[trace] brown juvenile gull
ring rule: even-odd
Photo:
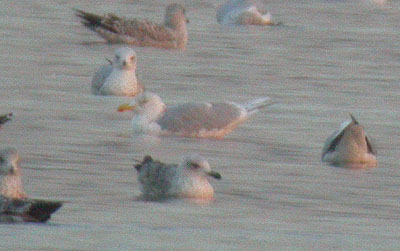
[[[152,135],[166,135],[171,134],[188,137],[211,138],[215,138],[220,139],[232,131],[240,124],[248,119],[249,115],[256,112],[260,108],[264,107],[271,104],[270,98],[266,97],[254,100],[245,104],[239,104],[232,102],[210,103],[185,103],[174,106],[167,107],[157,94],[149,92],[144,92],[134,98],[130,104],[124,104],[119,106],[118,111],[122,112],[128,110],[134,111],[134,115],[132,120],[132,124],[134,131]]]
[[[322,161],[328,162],[336,164],[345,163],[357,163],[376,164],[377,162],[376,156],[377,152],[375,147],[370,140],[366,135],[363,128],[355,118],[350,113],[351,121],[347,121],[342,124],[339,130],[333,133],[326,141],[323,148],[322,155]]]
[[[114,61],[107,65],[102,66],[95,74],[92,80],[92,84],[91,89],[93,94],[100,95],[132,96],[138,95],[136,94],[143,92],[144,88],[137,80],[136,71],[136,66],[137,62],[136,57],[136,53],[133,49],[126,47],[116,49]]]
[[[217,21],[222,24],[235,25],[277,25],[281,23],[272,22],[272,17],[270,13],[263,13],[259,11],[257,7],[252,1],[246,0],[230,0],[217,9]]]
[[[164,23],[162,24],[156,24],[146,20],[142,21],[135,19],[127,19],[121,18],[113,14],[108,14],[104,16],[93,14],[79,10],[75,10],[77,16],[83,19],[82,22],[85,26],[94,31],[110,43],[125,43],[138,46],[149,46],[170,49],[168,48],[180,49],[184,49],[188,40],[188,36],[186,24],[189,21],[185,15],[185,8],[180,4],[175,3],[167,6],[166,9]]]
[[[0,129],[2,125],[11,120],[12,114],[13,113],[10,113],[6,114],[0,115]]]
[[[181,197],[203,199],[212,199],[214,193],[213,188],[208,181],[207,176],[213,177],[217,179],[221,179],[221,176],[218,172],[212,171],[207,160],[199,155],[193,155],[184,158],[183,162],[180,164],[166,164],[159,161],[154,161],[150,156],[146,156],[141,163],[135,166],[135,167],[138,172],[138,178],[140,185],[140,189],[142,193],[142,198],[146,200],[160,200],[175,197]]]
[[[62,206],[62,202],[32,199],[28,199],[22,185],[22,183],[19,163],[20,159],[18,152],[13,148],[0,149],[0,180],[1,184],[0,207],[0,222],[45,222],[50,219],[52,213],[56,211]]]

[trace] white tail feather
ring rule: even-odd
[[[262,97],[264,98],[259,98],[251,101],[245,104],[244,103],[244,107],[249,113],[253,113],[258,111],[259,109],[273,104],[271,101],[271,98],[267,97]]]

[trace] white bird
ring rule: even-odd
[[[0,115],[0,127],[7,122],[10,121],[13,114],[11,113],[6,114]]]
[[[0,222],[45,222],[50,218],[51,214],[58,210],[62,206],[62,202],[31,199],[28,199],[22,185],[22,183],[19,163],[20,159],[18,152],[13,148],[7,148],[0,150],[0,183],[1,187],[0,204]]]
[[[376,158],[377,152],[375,146],[371,142],[369,138],[366,135],[363,128],[355,118],[350,114],[352,120],[343,123],[338,131],[334,132],[326,141],[323,148],[322,155],[322,161],[328,162],[336,164],[347,163],[362,163],[374,165],[378,162]]]
[[[114,61],[107,65],[102,66],[95,74],[92,80],[91,90],[93,94],[100,95],[132,96],[134,96],[144,91],[144,87],[138,82],[136,74],[136,70],[137,60],[136,53],[133,49],[126,47],[116,49]]]
[[[214,192],[213,188],[206,177],[210,176],[217,179],[221,179],[221,176],[218,172],[212,171],[207,160],[198,155],[193,155],[185,158],[181,164],[166,164],[159,161],[154,161],[150,156],[146,156],[141,163],[135,166],[135,167],[138,172],[138,178],[140,185],[140,189],[142,193],[142,198],[146,200],[160,200],[175,197],[181,197],[203,199],[212,199]]]
[[[166,9],[164,23],[162,24],[156,24],[146,20],[141,21],[136,19],[127,19],[121,18],[113,14],[108,14],[104,16],[101,16],[79,10],[75,10],[77,16],[83,19],[82,22],[85,26],[94,31],[110,43],[125,43],[138,46],[149,46],[170,49],[168,48],[180,49],[184,49],[188,40],[188,35],[186,25],[189,21],[185,15],[185,8],[180,4],[175,3],[167,6]]]
[[[233,102],[213,103],[185,103],[174,106],[167,107],[157,94],[149,92],[144,92],[134,98],[131,104],[123,104],[118,107],[118,111],[122,112],[128,110],[134,111],[134,115],[132,121],[134,131],[152,135],[166,135],[170,134],[187,137],[214,138],[220,139],[232,131],[240,124],[248,119],[249,115],[256,112],[261,108],[271,104],[270,98],[266,97],[257,99],[245,104],[238,104]]]
[[[277,25],[281,24],[272,21],[272,17],[270,13],[262,13],[258,10],[257,6],[248,0],[230,0],[217,9],[217,21],[222,24],[237,25]]]

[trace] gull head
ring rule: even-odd
[[[185,157],[183,161],[182,166],[185,171],[189,171],[190,174],[194,174],[200,176],[210,176],[216,179],[221,179],[221,175],[219,173],[212,170],[207,160],[203,157],[199,155],[192,155]]]
[[[118,107],[118,111],[121,112],[128,111],[133,111],[137,114],[146,116],[148,119],[153,120],[157,119],[159,115],[165,111],[165,105],[162,100],[157,94],[150,92],[144,92],[135,97],[131,103],[129,104],[123,104]]]
[[[171,28],[175,28],[180,25],[187,23],[189,23],[189,21],[186,16],[185,13],[185,9],[182,5],[177,3],[174,3],[167,6],[165,16],[165,25],[171,27]]]
[[[16,149],[12,148],[8,148],[0,150],[0,176],[1,194],[6,197],[19,199],[26,198],[26,195],[23,189],[20,171],[20,165],[19,167],[20,158],[18,153]]]
[[[115,57],[113,62],[113,66],[120,69],[127,70],[135,70],[136,68],[136,52],[132,49],[128,47],[124,47],[117,49],[115,52]]]

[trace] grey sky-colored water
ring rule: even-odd
[[[189,39],[186,51],[172,51],[150,48],[137,48],[139,78],[147,89],[160,94],[166,103],[171,104],[192,101],[232,101],[243,102],[265,95],[280,103],[258,113],[221,141],[166,137],[152,145],[141,144],[132,137],[130,113],[117,113],[118,104],[129,102],[129,98],[92,96],[89,84],[95,71],[106,62],[105,55],[113,55],[118,45],[110,45],[81,25],[71,8],[77,8],[97,13],[115,12],[121,15],[161,21],[166,4],[158,1],[103,1],[44,1],[5,2],[0,10],[0,66],[1,72],[0,113],[13,112],[13,120],[0,130],[1,147],[14,146],[20,152],[23,180],[28,196],[67,201],[47,225],[0,225],[0,241],[2,248],[13,249],[158,249],[285,249],[392,249],[400,246],[399,235],[399,125],[400,3],[392,0],[382,7],[366,0],[355,1],[265,1],[265,9],[284,25],[273,27],[223,27],[216,23],[216,7],[224,1],[181,2],[187,10]],[[215,194],[215,202],[199,205],[183,199],[161,204],[137,201],[139,190],[133,158],[140,159],[147,153],[165,162],[179,162],[182,156],[195,151],[207,158],[211,166],[224,177],[220,182],[211,181]],[[324,141],[350,113],[355,115],[370,136],[375,139],[378,151],[378,168],[353,170],[333,167],[320,162],[320,155]]]

